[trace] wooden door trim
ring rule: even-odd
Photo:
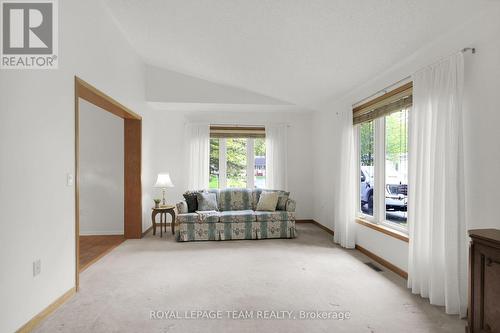
[[[142,140],[142,120],[141,116],[135,113],[117,101],[75,75],[74,81],[75,87],[75,199],[75,288],[77,292],[79,288],[79,227],[80,221],[79,216],[80,200],[79,193],[80,189],[79,180],[80,171],[79,166],[80,158],[79,143],[80,139],[79,134],[79,98],[83,99],[123,119],[124,119],[124,170],[125,174],[124,179],[124,234],[125,238],[142,238],[142,191],[141,178]]]
[[[126,119],[133,119],[140,120],[143,118],[111,97],[97,89],[88,83],[78,77],[75,76],[75,82],[76,92],[79,98],[85,99],[87,101],[121,118]]]

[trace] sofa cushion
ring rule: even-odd
[[[199,215],[196,213],[187,213],[185,214],[178,214],[176,218],[176,221],[179,223],[192,223],[199,222]]]
[[[196,211],[196,212],[199,216],[199,222],[204,223],[202,222],[209,223],[214,223],[219,222],[219,212],[218,212],[214,210],[210,210],[208,211]]]
[[[270,212],[264,211],[255,211],[256,221],[260,222],[267,221],[294,221],[295,219],[295,212],[279,211]]]
[[[216,195],[215,193],[205,192],[199,192],[198,194],[197,192],[198,209],[196,210],[203,211],[212,211],[218,210],[217,199]]]
[[[257,206],[256,211],[275,211],[278,201],[278,193],[274,192],[269,192],[265,191],[261,193]]]
[[[220,222],[228,223],[239,222],[252,222],[256,221],[255,215],[254,211],[250,210],[237,210],[233,211],[226,211],[220,212],[219,219]]]
[[[250,210],[252,209],[252,190],[248,189],[232,188],[222,189],[219,192],[218,202],[220,211]]]

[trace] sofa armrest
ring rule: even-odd
[[[181,200],[183,201],[179,201],[176,205],[178,215],[179,214],[183,214],[188,213],[188,206],[186,201],[185,200]]]
[[[291,212],[295,212],[296,206],[296,201],[292,199],[289,198],[286,203],[285,208],[286,211]]]

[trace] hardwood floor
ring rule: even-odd
[[[97,261],[102,257],[108,253],[113,249],[122,243],[125,239],[123,235],[98,235],[96,236],[80,236],[79,239],[80,244],[79,259],[79,268],[80,272],[84,270]]]

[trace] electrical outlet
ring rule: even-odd
[[[33,262],[33,278],[41,273],[41,261],[42,260],[38,259]]]

